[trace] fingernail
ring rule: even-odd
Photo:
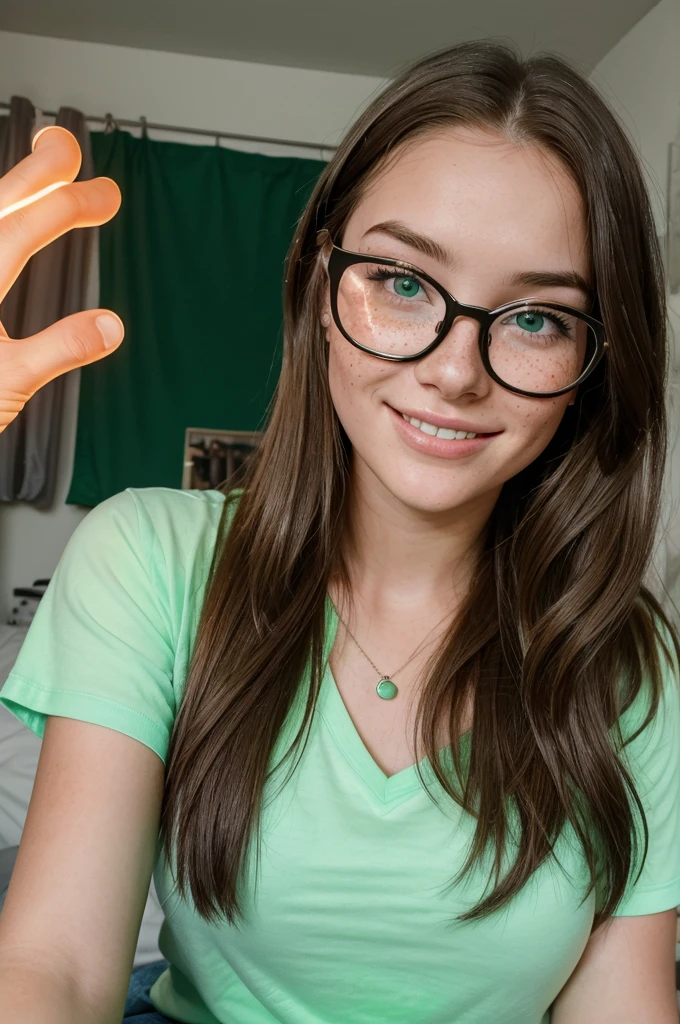
[[[96,316],[95,323],[104,341],[104,345],[107,349],[113,347],[121,341],[124,333],[122,322],[116,317],[108,314]]]
[[[31,144],[31,150],[34,151],[35,149],[36,143],[40,136],[51,128],[56,127],[53,125],[47,125],[42,128],[33,136]]]

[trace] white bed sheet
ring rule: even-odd
[[[0,703],[0,849],[19,845],[30,799],[42,741]],[[158,934],[163,915],[152,881],[143,917],[135,957],[135,965],[151,962],[161,957],[158,947]],[[0,689],[4,683],[15,661],[26,634],[28,627],[0,625]]]

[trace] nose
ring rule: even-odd
[[[443,393],[453,397],[469,392],[479,395],[485,394],[491,384],[491,379],[486,372],[479,351],[479,334],[482,327],[478,321],[469,316],[462,315],[455,318],[449,331],[436,348],[416,364],[415,374],[420,383],[434,385]]]

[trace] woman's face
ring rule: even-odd
[[[411,142],[373,182],[349,219],[339,245],[355,252],[402,259],[427,272],[462,303],[489,308],[531,296],[587,310],[589,297],[575,284],[527,284],[530,275],[570,274],[589,281],[589,254],[582,200],[567,173],[552,155],[534,146],[521,147],[502,136],[468,129],[454,129]],[[485,371],[478,350],[478,322],[460,316],[445,339],[428,355],[414,362],[394,363],[364,353],[345,340],[332,320],[325,329],[329,345],[329,381],[336,412],[354,448],[354,480],[414,509],[440,513],[472,505],[490,511],[504,482],[532,463],[548,444],[575,392],[548,399],[519,396],[498,385]],[[437,447],[432,436],[405,421],[402,412],[434,426],[462,423],[467,430],[494,435],[473,444],[449,441]],[[326,299],[324,323],[330,318]]]

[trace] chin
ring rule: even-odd
[[[449,475],[447,480],[439,486],[431,478],[422,480],[414,479],[409,480],[388,478],[383,475],[381,481],[384,488],[396,499],[409,508],[425,513],[441,513],[452,511],[465,505],[479,496],[477,492],[470,492],[456,485],[456,481]]]

